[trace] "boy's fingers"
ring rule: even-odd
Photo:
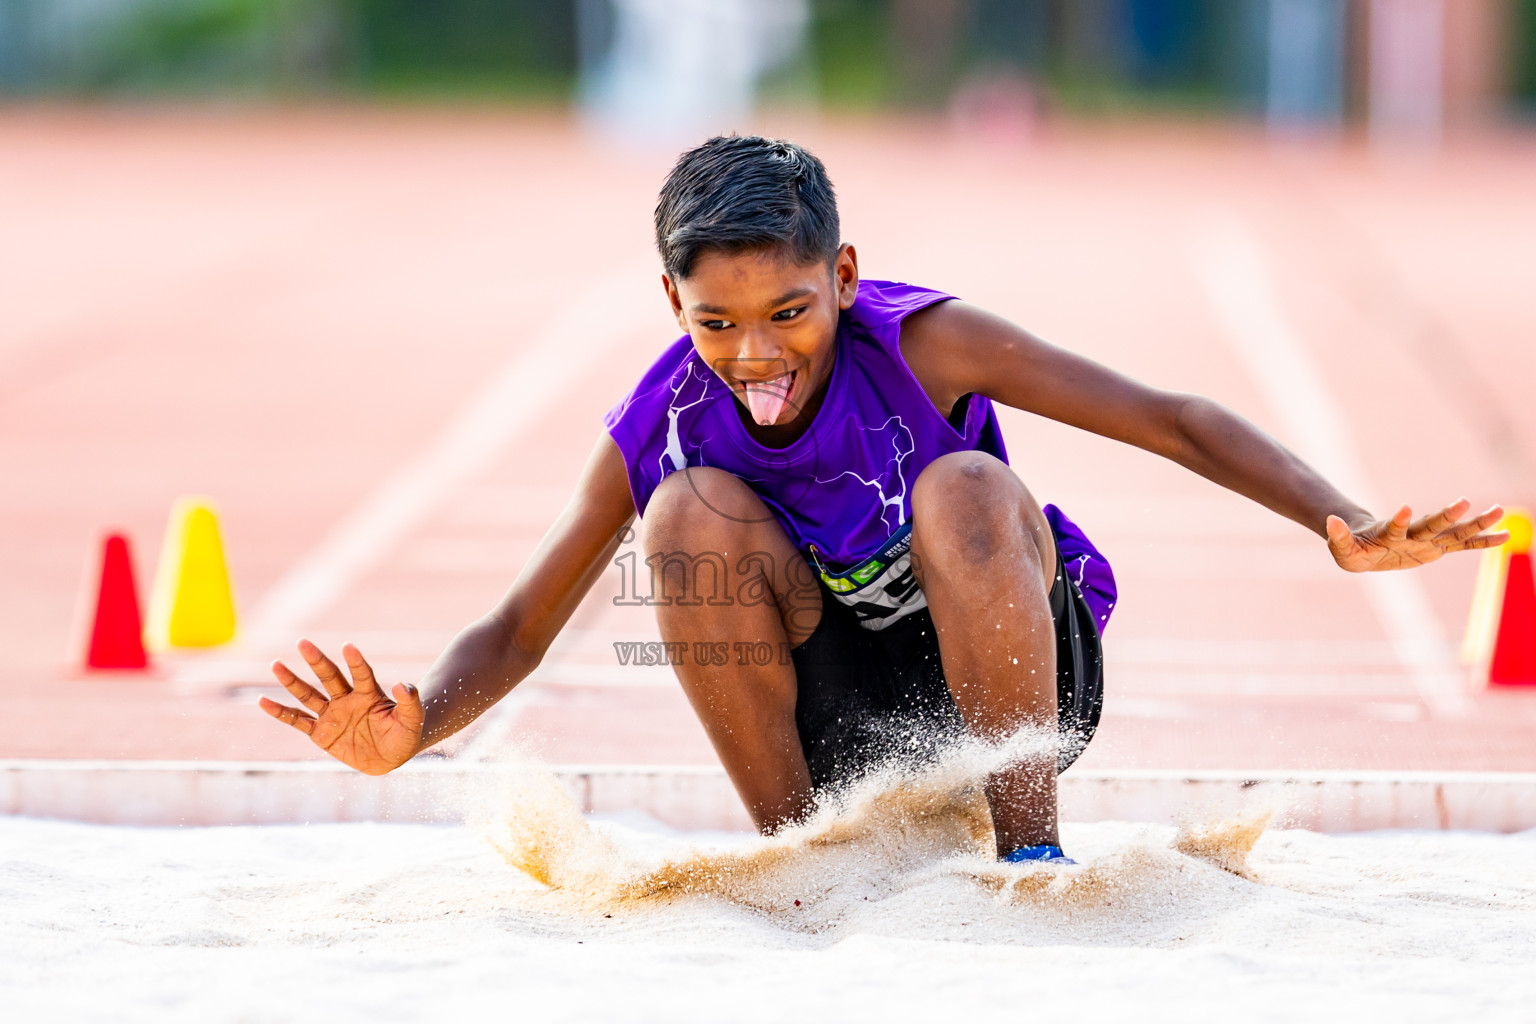
[[[413,684],[397,683],[392,689],[392,695],[396,702],[395,714],[402,724],[419,732],[424,722],[424,710],[418,690]]]
[[[1470,509],[1470,503],[1465,498],[1458,501],[1431,515],[1426,517],[1410,529],[1409,535],[1416,539],[1437,536],[1455,525],[1460,518]]]
[[[328,703],[324,697],[309,684],[297,676],[280,661],[274,661],[271,667],[273,674],[284,688],[298,700],[306,708],[317,715],[323,712]]]
[[[1497,524],[1504,517],[1502,508],[1495,506],[1472,519],[1456,524],[1439,535],[1436,541],[1459,542],[1482,533]]]
[[[1485,530],[1499,523],[1504,517],[1504,508],[1496,505],[1474,518],[1471,522],[1478,524],[1481,530]]]
[[[298,650],[316,674],[330,697],[334,699],[345,695],[351,692],[351,686],[334,663],[311,641],[304,639],[298,642]]]
[[[1345,553],[1353,546],[1353,534],[1347,524],[1339,517],[1335,515],[1329,515],[1325,523],[1330,549],[1337,554]]]
[[[366,693],[374,693],[380,690],[377,684],[373,671],[356,646],[350,643],[343,645],[342,652],[350,671],[355,689],[359,692]]]
[[[1453,542],[1460,542],[1482,533],[1497,521],[1487,522],[1480,516],[1478,519],[1470,520],[1444,532],[1441,537]]]
[[[308,735],[312,734],[316,720],[300,711],[275,702],[263,696],[259,701],[260,707],[271,716],[287,724]]]
[[[1390,541],[1400,541],[1407,538],[1407,533],[1412,514],[1410,507],[1405,505],[1400,508],[1386,525],[1385,534],[1386,539]]]
[[[1479,550],[1503,545],[1509,538],[1508,531],[1499,531],[1495,533],[1482,534],[1463,540],[1459,540],[1446,545],[1443,550],[1447,552],[1453,552],[1467,550]]]

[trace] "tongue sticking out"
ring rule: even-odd
[[[770,382],[743,384],[748,407],[756,423],[765,426],[776,423],[786,403],[793,377],[792,373]]]

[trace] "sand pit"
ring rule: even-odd
[[[1259,815],[1184,830],[1112,823],[1066,827],[1064,840],[1080,867],[999,866],[990,859],[984,814],[965,769],[949,769],[870,786],[781,837],[679,834],[641,818],[586,821],[547,775],[528,768],[496,795],[503,808],[464,826],[335,825],[154,830],[0,818],[0,986],[10,1019],[146,1020],[441,1019],[462,1012],[538,1021],[932,1020],[1003,1012],[1010,1019],[1295,1020],[1317,1018],[1529,1020],[1536,993],[1536,835],[1401,832],[1335,836],[1265,828]]]

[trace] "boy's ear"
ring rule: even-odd
[[[856,252],[852,244],[844,243],[840,248],[836,257],[833,270],[835,283],[838,290],[838,307],[843,310],[849,309],[857,298],[859,280]]]
[[[681,299],[675,284],[667,274],[663,273],[662,278],[662,283],[675,317],[680,327],[687,333],[688,325],[682,311]]]

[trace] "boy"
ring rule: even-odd
[[[352,683],[308,640],[298,646],[326,689],[324,696],[277,661],[272,671],[308,713],[263,698],[262,707],[344,762],[371,775],[386,773],[469,723],[530,673],[612,556],[634,515],[643,515],[662,638],[678,651],[678,679],[758,828],[767,833],[805,816],[817,795],[892,757],[923,757],[944,739],[965,733],[996,741],[1028,726],[1060,741],[995,773],[986,785],[1000,860],[1065,861],[1057,835],[1056,779],[1092,737],[1102,700],[1100,640],[1116,596],[1105,559],[1059,509],[1041,505],[1009,467],[991,401],[1001,402],[1158,453],[1317,532],[1346,571],[1399,569],[1503,542],[1497,507],[1469,520],[1465,499],[1415,522],[1406,507],[1380,522],[1248,422],[1206,399],[1147,388],[938,291],[859,278],[855,248],[841,241],[835,197],[821,162],[795,144],[766,138],[714,138],[682,156],[666,182],[655,214],[664,290],[685,336],[667,348],[626,399],[611,410],[571,502],[497,608],[457,636],[422,682],[383,692],[357,648],[342,647]],[[709,656],[736,643],[782,657]],[[708,601],[695,589],[712,576]]]

